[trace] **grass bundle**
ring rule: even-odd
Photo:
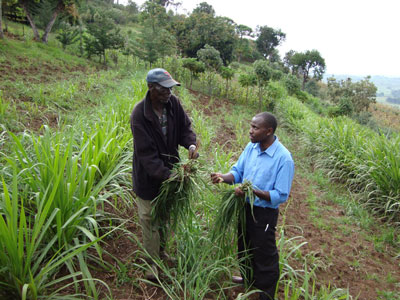
[[[171,230],[175,230],[177,223],[185,218],[191,211],[190,199],[193,198],[198,186],[197,183],[200,179],[197,172],[198,170],[198,161],[193,159],[179,162],[175,164],[172,170],[172,176],[163,182],[162,186],[161,186],[159,195],[153,200],[154,204],[152,211],[152,219],[162,224],[169,224]]]
[[[246,211],[245,209],[246,201],[249,200],[252,213],[253,215],[253,206],[255,197],[253,191],[253,187],[250,181],[245,180],[240,187],[245,194],[245,197],[239,197],[235,195],[235,189],[231,188],[223,192],[222,193],[222,197],[216,218],[212,234],[212,239],[217,242],[220,247],[224,247],[231,232],[236,234],[240,223],[241,225],[242,232],[245,232],[246,218]]]

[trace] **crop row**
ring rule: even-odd
[[[345,184],[350,190],[359,194],[360,201],[369,206],[371,210],[388,219],[396,222],[400,221],[400,135],[395,133],[390,136],[379,134],[365,127],[346,117],[332,118],[320,117],[295,98],[288,97],[279,102],[278,110],[288,127],[299,136],[299,140],[306,146],[311,158],[315,162],[315,166],[324,169],[331,178]]]

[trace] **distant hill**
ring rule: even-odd
[[[400,90],[400,77],[371,76],[371,80],[377,88],[377,101],[379,102],[397,106],[398,108],[400,105],[400,96],[399,98]],[[332,77],[336,78],[338,80],[346,80],[347,78],[351,78],[353,82],[359,81],[365,78],[365,76],[347,75],[325,74],[324,79],[325,83],[327,78]]]

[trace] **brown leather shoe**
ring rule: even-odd
[[[244,282],[243,278],[239,276],[232,276],[232,282],[238,284],[243,284]]]

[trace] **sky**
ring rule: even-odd
[[[257,25],[262,26],[266,25],[275,29],[279,29],[286,34],[286,39],[278,49],[282,58],[288,50],[302,51],[317,49],[326,62],[326,73],[340,75],[377,76],[400,77],[400,41],[399,37],[400,23],[400,0],[394,0],[256,0],[206,0],[207,3],[213,6],[217,16],[227,16],[238,24],[243,24],[255,29]],[[183,3],[178,12],[189,14],[202,0],[174,0]],[[143,4],[145,0],[132,0],[139,5]]]

